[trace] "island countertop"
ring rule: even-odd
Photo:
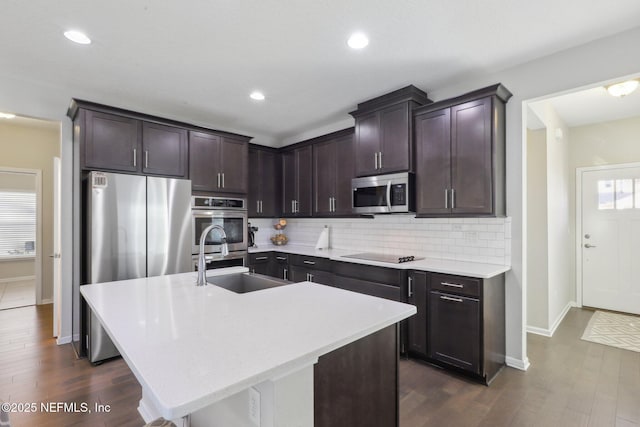
[[[316,362],[318,357],[402,320],[416,313],[414,306],[359,294],[309,282],[303,282],[238,295],[214,285],[195,287],[196,272],[173,275],[129,280],[81,286],[81,293],[112,339],[132,371],[164,417],[170,419],[182,417],[258,383],[287,374]],[[207,276],[248,271],[243,266],[208,271]]]

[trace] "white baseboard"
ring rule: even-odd
[[[71,337],[72,336],[65,336],[63,337],[58,337],[56,340],[57,345],[61,345],[70,343],[72,342]]]
[[[553,326],[549,329],[540,328],[532,326],[527,326],[526,330],[529,333],[540,335],[547,337],[552,337],[555,332],[568,312],[572,307],[577,307],[577,303],[573,301],[570,301],[556,319],[552,325]]]
[[[507,356],[505,359],[506,365],[510,367],[524,371],[525,371],[529,368],[530,364],[528,358],[522,359],[524,360],[514,358]]]
[[[35,280],[35,276],[20,276],[22,277],[18,277],[6,278],[0,279],[0,283],[3,283],[20,281]]]

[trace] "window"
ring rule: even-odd
[[[35,256],[36,207],[36,194],[33,192],[10,191],[0,190],[0,258]]]
[[[618,210],[631,209],[640,209],[640,179],[627,178],[627,179],[598,180],[598,210],[607,210],[614,209]]]

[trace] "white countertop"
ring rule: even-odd
[[[487,279],[509,271],[511,267],[507,265],[491,264],[439,259],[427,258],[420,260],[398,264],[349,258],[344,257],[348,255],[365,252],[375,252],[375,251],[332,249],[317,250],[312,246],[289,244],[280,246],[269,244],[265,244],[258,247],[249,248],[249,253],[254,253],[275,251],[306,256],[311,256],[327,258],[332,260],[369,265],[400,269],[409,270],[417,270],[456,275]]]
[[[304,282],[242,294],[238,294],[212,285],[195,287],[196,272],[172,275],[81,286],[81,293],[101,322],[144,389],[150,392],[150,398],[166,419],[176,419],[268,379],[284,375],[316,362],[318,357],[402,320],[416,313],[414,306],[368,296],[314,283]],[[243,266],[208,271],[208,276],[248,271]]]

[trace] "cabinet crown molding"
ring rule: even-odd
[[[456,97],[434,102],[420,107],[413,110],[413,115],[419,115],[464,103],[470,101],[489,96],[494,96],[504,103],[505,103],[512,97],[512,93],[504,86],[500,83],[498,83],[487,87],[472,91]]]
[[[354,117],[360,116],[366,114],[384,107],[400,103],[412,101],[419,105],[428,104],[432,102],[428,97],[426,92],[412,85],[410,85],[399,89],[380,96],[363,102],[357,105],[357,109],[349,113]]]

